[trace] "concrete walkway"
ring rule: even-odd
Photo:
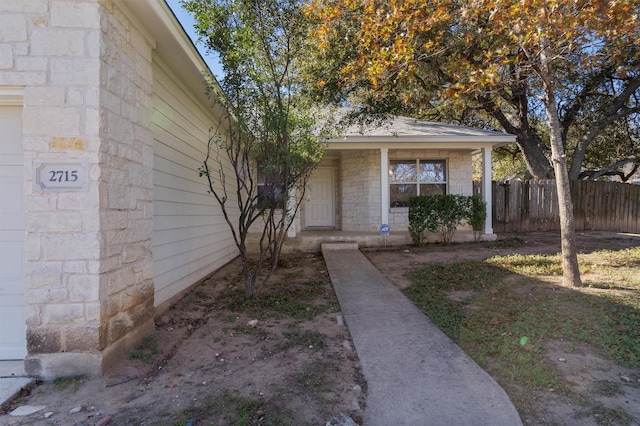
[[[519,415],[503,389],[443,333],[365,258],[354,243],[331,243],[322,245],[322,251],[343,315],[351,333],[368,385],[368,395],[364,418],[364,426],[412,425],[447,426],[478,425],[505,426],[522,425]]]
[[[35,382],[35,379],[28,377],[24,371],[24,361],[20,360],[21,361],[0,361],[0,408],[2,408],[16,396],[19,394],[22,389],[31,385]]]

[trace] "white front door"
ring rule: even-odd
[[[309,183],[306,188],[305,221],[306,227],[329,227],[334,226],[334,202],[333,171],[331,167],[318,167],[313,173]]]
[[[23,359],[26,354],[26,337],[24,287],[24,245],[25,223],[24,192],[24,168],[23,161],[21,108],[13,106],[0,106],[0,192],[2,199],[0,203],[0,360]]]

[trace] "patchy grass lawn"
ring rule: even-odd
[[[578,256],[584,284],[583,288],[568,288],[560,286],[561,267],[559,255],[542,254],[495,256],[488,259],[444,264],[430,264],[408,275],[412,284],[403,291],[454,341],[505,388],[527,424],[564,424],[542,414],[548,408],[536,404],[558,398],[575,407],[576,424],[635,424],[640,421],[640,404],[635,394],[640,386],[640,281],[640,247],[620,250],[601,250]],[[581,365],[585,351],[597,356],[589,360],[605,360],[617,367],[609,369],[610,377],[592,384],[582,383],[579,373],[588,371],[590,365]],[[578,365],[572,365],[568,359],[577,360]]]

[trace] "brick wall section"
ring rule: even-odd
[[[151,73],[151,48],[110,1],[82,0],[0,0],[0,86],[24,86],[23,135],[26,182],[25,290],[28,356],[25,365],[29,373],[46,377],[64,374],[100,374],[108,347],[131,330],[152,319],[153,296],[151,255],[152,205],[152,136],[150,131]],[[42,192],[33,188],[34,161],[62,161],[88,161],[89,183],[87,192]]]

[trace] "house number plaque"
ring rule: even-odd
[[[76,162],[68,161],[55,161],[43,162],[37,161],[34,165],[35,170],[34,189],[41,191],[83,191],[88,189],[88,163],[85,161]]]

